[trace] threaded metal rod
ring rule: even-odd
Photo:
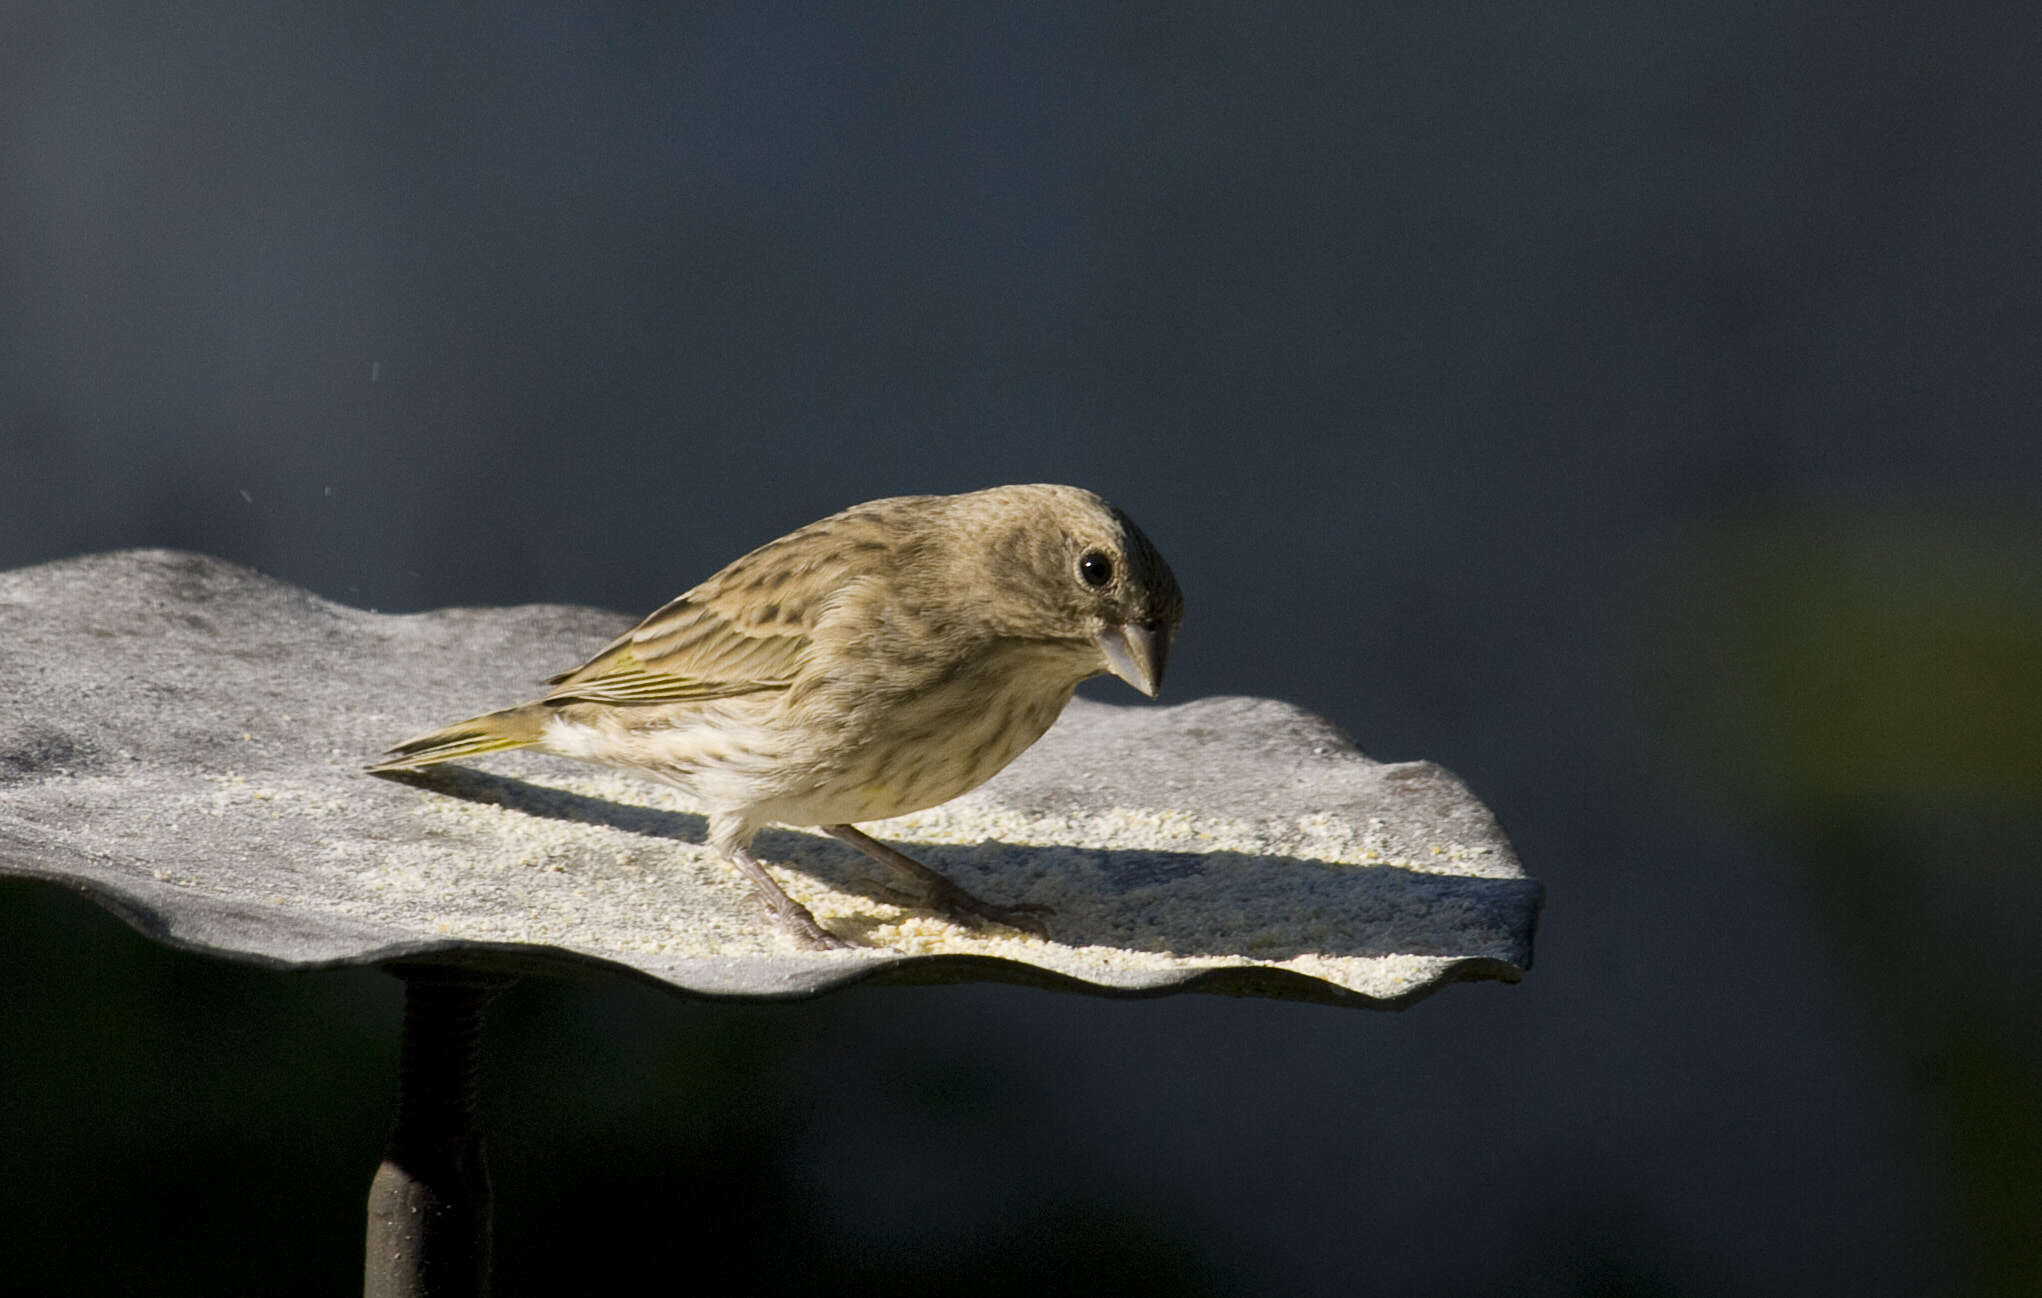
[[[490,1288],[491,1191],[477,1109],[483,1007],[512,979],[444,966],[395,964],[387,969],[407,983],[397,1115],[386,1151],[369,1193],[364,1281],[364,1298],[482,1298]]]

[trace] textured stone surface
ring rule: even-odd
[[[1491,816],[1452,775],[1427,763],[1373,763],[1327,723],[1277,701],[1221,697],[1173,707],[1112,707],[1078,701],[1047,737],[984,789],[929,812],[866,826],[987,898],[1052,904],[1049,942],[1003,929],[969,930],[887,902],[858,854],[819,833],[766,830],[759,854],[828,927],[865,945],[842,953],[797,951],[766,921],[736,872],[699,847],[704,822],[673,790],[583,765],[514,752],[400,781],[364,776],[360,766],[392,741],[524,697],[627,624],[619,614],[556,605],[385,616],[336,605],[233,564],[193,554],[137,550],[0,573],[0,870],[78,887],[153,937],[184,947],[281,966],[356,964],[426,956],[516,971],[608,967],[701,994],[787,996],[858,980],[1014,979],[1124,995],[1195,989],[1399,1006],[1454,978],[1516,979],[1528,965],[1541,887],[1525,877]]]

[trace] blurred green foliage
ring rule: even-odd
[[[1942,512],[1835,511],[1742,520],[1701,538],[1674,566],[1665,609],[1660,701],[1698,782],[1784,841],[1821,897],[1841,957],[1885,1018],[1890,1040],[1930,1119],[1928,1147],[1946,1151],[1963,1189],[1948,1226],[1968,1241],[1973,1292],[2010,1296],[2042,1293],[2042,1041],[2035,1008],[2042,984],[2032,925],[2042,914],[2042,533],[2030,519],[1954,509]]]
[[[1913,810],[2042,811],[2042,532],[2026,519],[1912,512],[1789,516],[1729,525],[1700,541],[1675,589],[1672,702],[1695,721],[1687,737],[1705,743],[1715,777],[1776,815],[1799,818],[1895,801]]]

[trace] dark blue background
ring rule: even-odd
[[[8,6],[0,52],[0,567],[134,544],[198,548],[384,611],[543,600],[646,611],[752,545],[861,498],[1043,479],[1093,486],[1138,517],[1178,571],[1190,604],[1167,695],[1273,694],[1329,715],[1375,757],[1441,760],[1494,805],[1550,894],[1536,971],[1518,988],[1459,987],[1400,1016],[1212,999],[1119,1004],[1009,989],[859,990],[805,1006],[701,1007],[634,989],[525,986],[500,1005],[492,1091],[505,1293],[573,1284],[587,1249],[652,1291],[734,1264],[763,1292],[885,1283],[901,1291],[1639,1294],[2021,1292],[2042,1281],[2036,849],[2042,838],[2033,651],[2041,650],[2042,10],[1886,1],[1868,4],[729,6]],[[160,953],[81,903],[10,884],[0,965],[0,1241],[40,1288],[347,1291],[358,1275],[359,1205],[387,1123],[397,995],[379,974],[265,975]]]

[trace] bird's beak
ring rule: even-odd
[[[1111,673],[1151,698],[1158,696],[1164,671],[1170,640],[1170,628],[1152,624],[1128,623],[1107,628],[1095,638]]]

